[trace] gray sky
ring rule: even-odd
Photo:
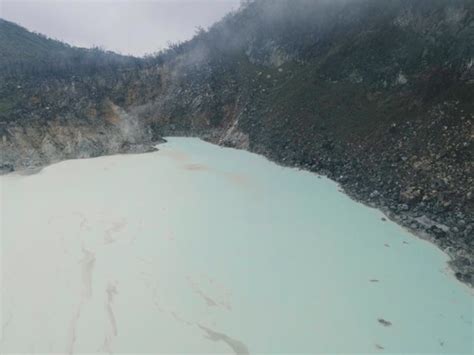
[[[88,47],[96,45],[125,54],[141,55],[154,52],[167,46],[168,41],[174,42],[185,40],[192,37],[197,26],[207,27],[224,16],[228,12],[239,7],[240,0],[235,0],[0,0],[0,17],[17,23],[30,30],[35,31],[77,46]]]

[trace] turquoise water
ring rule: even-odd
[[[473,353],[473,293],[451,276],[446,266],[447,256],[430,244],[411,235],[396,224],[382,221],[380,212],[353,201],[339,191],[336,183],[313,174],[279,166],[258,155],[219,147],[192,138],[171,138],[158,152],[139,155],[126,155],[60,162],[32,176],[7,175],[1,178],[2,334],[0,349],[2,353],[94,353],[98,352],[143,353]]]

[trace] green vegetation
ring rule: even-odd
[[[90,49],[74,47],[56,40],[50,39],[43,35],[30,32],[24,28],[11,22],[0,19],[0,77],[12,77],[16,78],[36,76],[41,77],[96,74],[104,71],[111,72],[124,68],[138,68],[140,60],[133,57],[123,56],[97,48]]]

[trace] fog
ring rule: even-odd
[[[73,45],[85,47],[98,46],[121,53],[139,56],[166,48],[169,42],[183,41],[191,38],[199,26],[205,28],[221,18],[227,13],[239,7],[240,0],[153,0],[138,1],[128,0],[61,0],[57,1],[47,0],[0,0],[0,17],[17,23],[29,29],[66,42]]]

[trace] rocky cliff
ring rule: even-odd
[[[358,0],[314,1],[258,0],[249,3],[189,41],[175,46],[153,58],[122,62],[107,73],[85,71],[80,76],[70,72],[40,77],[31,74],[18,81],[16,73],[0,85],[0,101],[2,164],[8,170],[67,158],[105,154],[128,150],[137,146],[144,150],[162,135],[197,135],[219,144],[252,150],[283,164],[325,174],[337,181],[354,198],[384,210],[390,217],[438,245],[452,256],[452,266],[458,279],[472,285],[474,266],[473,126],[474,110],[474,3],[467,0],[390,1]]]

